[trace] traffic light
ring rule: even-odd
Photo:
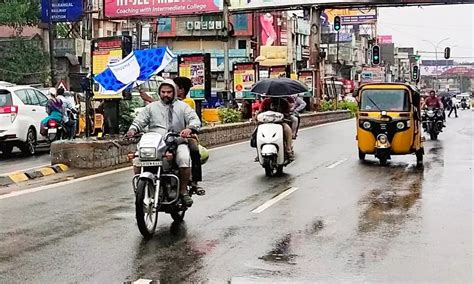
[[[419,55],[415,55],[415,60],[418,62],[420,60],[421,56]]]
[[[374,45],[372,48],[372,61],[373,65],[379,65],[380,63],[380,47],[378,45]]]
[[[445,59],[449,59],[450,57],[450,47],[446,47],[444,51],[444,57]]]
[[[412,71],[412,81],[414,82],[418,82],[420,78],[420,73],[419,73],[420,71],[418,66],[416,65],[414,65]]]
[[[334,21],[334,30],[336,31],[340,31],[341,29],[341,20],[340,16],[335,16]]]

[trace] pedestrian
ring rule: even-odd
[[[447,103],[450,108],[450,110],[448,114],[448,116],[449,118],[452,113],[454,109],[455,114],[455,118],[458,118],[456,103],[456,101],[455,96],[452,96],[452,97],[448,99]]]

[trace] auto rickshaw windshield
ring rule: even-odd
[[[397,112],[402,111],[410,111],[408,91],[404,90],[396,90],[382,89],[380,90],[364,90],[361,95],[361,100],[360,109],[363,111],[393,111]]]

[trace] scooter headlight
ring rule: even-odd
[[[400,123],[399,121],[396,125],[397,129],[401,130],[405,128],[405,124],[404,123],[400,121]]]
[[[150,147],[143,147],[145,148],[140,148],[139,153],[140,158],[143,159],[156,159],[157,155],[156,154],[156,148]]]
[[[368,121],[364,121],[362,125],[364,129],[370,129],[371,127],[371,123]]]
[[[381,135],[378,135],[377,140],[382,144],[386,144],[388,142],[388,138],[387,135],[383,134],[379,134]]]

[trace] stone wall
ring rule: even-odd
[[[74,141],[58,141],[53,143],[51,147],[51,152],[52,164],[64,164],[73,168],[103,168],[113,166],[127,162],[127,154],[136,151],[136,145],[130,141],[108,140],[103,141],[90,139],[77,139]],[[199,137],[202,145],[209,147],[225,144],[250,138],[257,124],[249,122],[230,124],[220,125],[212,127],[204,127]],[[343,120],[351,118],[350,111],[335,111],[333,112],[303,114],[301,117],[301,123],[300,127],[305,127],[337,121]]]

